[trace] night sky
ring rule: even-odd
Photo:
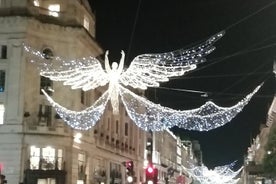
[[[272,73],[272,67],[276,54],[276,1],[268,0],[175,0],[168,1],[151,0],[91,0],[91,6],[96,16],[96,39],[102,48],[109,51],[110,61],[119,61],[121,49],[126,52],[126,63],[130,63],[135,56],[140,54],[166,52],[181,48],[187,48],[203,41],[220,31],[226,30],[225,36],[215,44],[217,49],[207,57],[207,62],[199,65],[197,70],[191,72],[182,77],[162,84],[161,88],[149,88],[147,94],[149,99],[162,105],[177,109],[183,109],[197,108],[209,99],[221,106],[229,106],[235,104],[262,82],[266,82],[261,89],[239,115],[234,118],[231,122],[220,128],[207,132],[197,132],[184,130],[176,127],[171,130],[183,138],[187,138],[199,140],[203,153],[203,161],[205,165],[211,168],[218,165],[228,164],[236,160],[241,164],[252,139],[258,134],[260,125],[265,122],[268,109],[273,97],[275,85],[275,79]],[[209,97],[203,97],[197,93],[184,92],[179,89],[199,90],[209,92]]]

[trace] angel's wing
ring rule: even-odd
[[[98,59],[94,58],[95,57],[83,58],[69,61],[59,57],[45,57],[45,55],[39,51],[32,49],[30,46],[24,45],[24,48],[27,52],[29,60],[38,66],[36,67],[40,70],[40,75],[47,77],[54,81],[63,81],[65,85],[70,85],[74,89],[82,88],[85,91],[97,88],[97,87],[106,85],[109,81],[108,75],[103,69]]]
[[[208,39],[208,40],[198,45],[188,49],[181,49],[170,52],[155,54],[145,54],[136,56],[131,63],[129,67],[125,72],[121,74],[120,82],[125,85],[129,85],[135,88],[145,89],[148,87],[158,87],[160,82],[164,82],[168,81],[170,77],[184,75],[185,72],[195,69],[197,64],[201,63],[205,61],[205,56],[211,53],[214,49],[216,48],[212,45],[224,35],[224,31],[222,31]]]
[[[156,104],[140,96],[139,96],[125,88],[120,85],[120,95],[123,103],[130,118],[141,128],[145,130],[159,131],[175,126],[185,129],[189,130],[202,131],[208,131],[219,127],[229,122],[245,107],[252,97],[259,89],[261,86],[260,84],[253,92],[249,94],[243,99],[235,105],[230,107],[221,107],[217,105],[210,101],[207,102],[199,108],[195,109],[187,110],[179,111],[181,110],[176,110]]]
[[[105,92],[92,106],[85,109],[81,111],[75,111],[69,110],[66,108],[57,103],[43,90],[42,91],[51,105],[55,108],[56,111],[63,120],[70,126],[75,129],[84,130],[86,130],[94,126],[100,119],[105,109],[107,103],[110,97],[108,91]]]

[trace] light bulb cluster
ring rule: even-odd
[[[259,86],[251,93],[235,105],[231,107],[220,107],[209,101],[204,104],[200,108],[180,111],[181,110],[176,110],[156,104],[140,96],[121,86],[119,89],[121,99],[129,116],[137,126],[147,131],[149,130],[154,131],[161,131],[174,126],[189,130],[202,131],[208,131],[224,125],[233,119],[244,107],[250,100],[254,94],[258,91],[261,86]],[[64,121],[73,128],[82,130],[86,130],[94,126],[104,112],[106,104],[110,98],[108,91],[106,91],[92,106],[82,111],[73,111],[69,110],[55,102],[53,99],[44,92],[51,105],[55,108],[57,112]]]
[[[213,169],[209,169],[205,166],[198,166],[191,164],[190,164],[186,167],[183,166],[184,171],[185,171],[193,178],[203,184],[235,184],[240,180],[237,177],[240,172],[244,168],[242,167],[236,171],[233,171],[232,169],[234,165],[234,163],[230,163],[232,164],[221,166],[216,167]]]
[[[109,95],[108,92],[105,92],[92,106],[81,111],[75,111],[69,110],[55,102],[43,89],[42,91],[51,105],[55,108],[56,111],[63,120],[70,126],[75,129],[83,130],[87,130],[94,126],[100,119],[105,109],[107,103],[109,99]]]

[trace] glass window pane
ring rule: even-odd
[[[56,17],[60,16],[59,15],[58,11],[59,13],[60,11],[60,5],[58,4],[52,4],[48,6],[49,14],[50,15]]]
[[[47,179],[50,181],[47,183],[52,184],[56,184],[56,179],[52,178]]]
[[[2,104],[0,104],[0,124],[4,124],[4,118],[5,106]]]
[[[47,181],[47,179],[38,179],[37,184],[48,184]]]
[[[42,148],[42,169],[46,169],[46,170],[50,169],[54,169],[55,167],[55,149],[50,147],[45,147],[47,148]]]
[[[31,146],[30,149],[30,169],[39,169],[40,153],[40,148],[34,147],[36,146]]]
[[[1,45],[0,48],[0,59],[7,59],[7,46],[5,45]]]
[[[0,70],[0,92],[4,92],[5,88],[5,70]]]

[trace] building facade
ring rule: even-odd
[[[95,36],[95,18],[87,0],[0,0],[0,172],[6,176],[8,183],[19,184],[97,184],[101,183],[120,184],[126,183],[126,170],[123,162],[131,160],[134,164],[134,183],[141,183],[145,181],[145,168],[147,163],[146,148],[147,136],[153,136],[152,162],[158,169],[159,183],[174,183],[178,176],[182,174],[182,165],[187,164],[186,159],[195,161],[193,154],[191,143],[185,144],[170,131],[157,132],[153,134],[144,131],[136,126],[127,115],[121,104],[119,115],[113,115],[111,105],[109,103],[103,116],[96,126],[86,131],[78,131],[65,124],[49,103],[41,91],[43,89],[60,104],[71,110],[81,110],[92,105],[103,93],[106,89],[102,88],[91,91],[73,90],[59,82],[54,82],[40,75],[35,65],[31,62],[32,58],[23,48],[24,43],[42,52],[50,62],[52,56],[62,56],[66,58],[78,58],[86,56],[99,57],[103,52],[102,48],[97,44]]]
[[[101,89],[90,92],[84,92],[80,90],[72,90],[57,82],[53,82],[46,78],[40,76],[35,66],[30,62],[31,58],[23,48],[23,43],[39,50],[45,54],[45,58],[50,60],[52,56],[63,56],[67,58],[77,58],[85,56],[92,56],[96,57],[104,53],[95,40],[95,18],[87,0],[51,0],[47,1],[39,0],[0,0],[0,6],[0,84],[0,109],[1,113],[0,130],[0,158],[1,172],[6,176],[8,183],[49,184],[58,184],[125,183],[125,169],[121,162],[132,159],[135,168],[142,168],[134,174],[137,181],[143,180],[143,169],[144,149],[144,139],[145,133],[132,123],[122,107],[119,116],[113,115],[110,104],[103,117],[94,128],[87,131],[76,131],[65,124],[50,105],[40,90],[43,89],[61,104],[69,109],[80,110],[89,106],[100,97],[105,89]]]
[[[178,183],[184,184],[188,184],[192,182],[192,180],[189,175],[185,170],[185,167],[188,168],[187,165],[189,164],[198,165],[198,160],[195,156],[191,141],[184,141],[179,138],[173,134],[170,130],[166,130],[161,132],[153,132],[152,137],[153,135],[153,150],[152,148],[153,154],[152,161],[155,166],[158,170],[158,179],[159,183],[169,184]],[[181,182],[177,181],[181,178]]]
[[[270,154],[271,153],[265,149],[266,145],[268,141],[269,136],[272,131],[276,129],[276,99],[275,96],[268,112],[266,124],[265,124],[261,127],[260,132],[253,140],[251,145],[248,149],[248,152],[245,159],[244,168],[241,177],[241,183],[246,184],[258,184],[269,183],[273,184],[276,183],[276,180],[272,178],[267,178],[265,173],[264,172],[262,164],[263,164],[263,160],[266,154]]]

